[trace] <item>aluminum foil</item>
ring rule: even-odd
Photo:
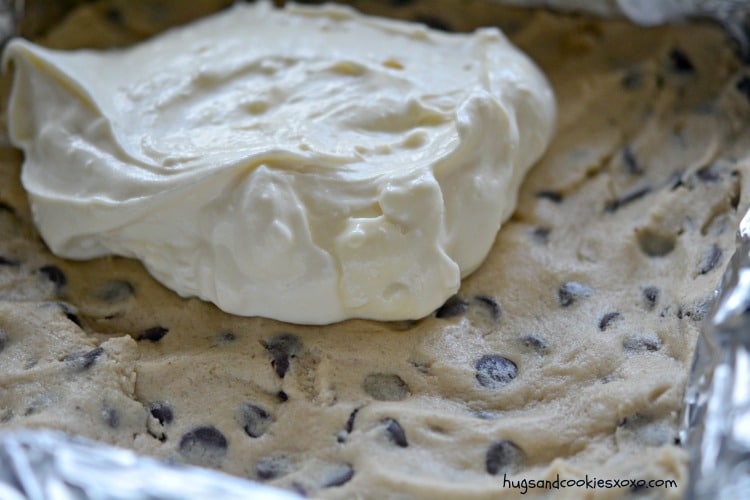
[[[690,454],[690,471],[687,499],[715,498],[728,499],[746,498],[750,491],[750,210],[742,220],[738,234],[738,248],[730,262],[714,301],[713,311],[704,327],[697,344],[685,399],[683,440]]]
[[[201,500],[210,498],[268,500],[300,500],[299,495],[255,483],[203,468],[181,465],[169,465],[149,458],[139,457],[130,451],[112,447],[87,439],[72,437],[53,431],[0,432],[0,497],[4,500],[42,500],[46,499],[65,500]]]

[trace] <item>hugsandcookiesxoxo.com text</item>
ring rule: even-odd
[[[601,479],[587,475],[583,478],[574,478],[568,479],[562,478],[557,474],[555,480],[543,479],[536,480],[523,478],[514,480],[507,477],[507,474],[503,473],[503,487],[520,490],[522,495],[527,493],[529,489],[537,489],[556,490],[568,488],[603,489],[626,488],[633,490],[637,490],[653,488],[677,488],[677,480],[669,479]]]

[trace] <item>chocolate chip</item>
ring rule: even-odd
[[[291,468],[289,463],[286,457],[276,456],[275,456],[261,458],[256,464],[256,474],[259,480],[271,480],[287,475]]]
[[[113,24],[120,25],[124,25],[124,17],[121,11],[117,7],[109,6],[105,11],[105,16],[107,20]]]
[[[308,494],[307,490],[304,485],[296,481],[292,481],[290,485],[291,490],[295,492],[299,495],[305,498],[309,495]]]
[[[9,342],[9,336],[6,330],[2,328],[0,328],[0,352],[2,352],[8,344]]]
[[[621,314],[618,312],[609,312],[602,316],[599,322],[599,327],[600,331],[605,331],[611,323],[621,317]]]
[[[650,286],[643,289],[642,293],[646,307],[650,310],[654,308],[658,301],[660,296],[660,291],[658,287]]]
[[[7,212],[14,215],[16,214],[16,212],[14,208],[6,202],[0,201],[0,212]]]
[[[78,326],[82,328],[82,323],[79,317],[75,313],[73,309],[68,305],[63,303],[59,303],[60,306],[67,319],[69,320]]]
[[[501,318],[502,312],[499,302],[493,297],[486,295],[478,295],[473,299],[480,305],[487,310],[493,320],[497,320]]]
[[[16,267],[20,264],[18,260],[0,256],[0,266]]]
[[[247,435],[253,438],[257,438],[263,435],[271,424],[272,420],[270,413],[263,408],[253,403],[244,403],[239,410],[237,419],[239,424],[244,430]]]
[[[288,401],[289,397],[287,393],[286,392],[282,390],[277,392],[277,397],[281,402],[285,402]]]
[[[698,322],[702,321],[709,312],[713,303],[712,296],[706,299],[695,304],[689,309],[685,313],[685,315],[694,321]]]
[[[100,356],[104,353],[104,349],[100,346],[91,350],[83,352],[78,352],[70,354],[63,359],[67,367],[74,372],[81,372],[90,369],[95,363]]]
[[[302,344],[297,336],[289,333],[283,333],[273,337],[267,342],[262,343],[271,356],[271,364],[279,378],[284,378],[290,366],[290,359],[295,358],[302,349]]]
[[[497,419],[497,414],[487,411],[478,411],[472,413],[472,416],[479,419],[484,420],[493,420]]]
[[[442,319],[449,318],[465,314],[468,309],[468,302],[455,295],[447,300],[442,306],[435,311],[435,316]]]
[[[670,66],[672,70],[676,73],[684,74],[695,73],[695,68],[693,64],[686,54],[676,48],[669,51]]]
[[[217,342],[222,343],[231,343],[235,341],[236,340],[236,336],[234,333],[227,331],[223,332],[222,332],[217,335]]]
[[[720,175],[711,165],[700,168],[695,174],[696,178],[703,182],[714,183],[721,179]]]
[[[643,73],[639,70],[633,69],[626,72],[622,78],[620,83],[624,89],[629,90],[634,90],[640,87],[643,81]]]
[[[82,324],[80,319],[76,314],[72,313],[66,313],[66,317],[72,322],[78,326],[82,328]]]
[[[57,291],[61,291],[67,283],[67,278],[63,271],[58,267],[54,265],[46,265],[39,268],[38,271],[46,277],[50,281],[54,284]]]
[[[642,167],[636,158],[630,146],[625,146],[622,151],[622,156],[623,162],[626,167],[628,172],[633,175],[641,175],[644,171]]]
[[[737,83],[735,87],[737,91],[744,95],[750,104],[750,77],[744,75]]]
[[[488,473],[492,475],[497,475],[503,473],[513,473],[520,467],[525,460],[524,452],[514,443],[511,441],[503,439],[495,442],[491,444],[487,451],[485,461],[485,466]]]
[[[168,403],[162,401],[158,401],[150,404],[149,409],[151,415],[158,420],[161,425],[167,425],[171,424],[174,418],[173,411],[171,407]]]
[[[501,387],[507,384],[516,378],[518,370],[516,364],[512,361],[500,355],[490,354],[492,355],[484,355],[475,362],[476,378],[483,387],[493,389]]]
[[[673,191],[684,185],[684,170],[678,169],[669,176],[665,182],[666,187]]]
[[[539,243],[547,243],[550,231],[550,229],[545,227],[536,227],[532,232],[532,236],[535,241]]]
[[[400,447],[408,447],[408,442],[404,430],[400,424],[394,419],[389,417],[385,419],[384,418],[383,422],[385,426],[385,431],[387,436],[389,440],[395,444]]]
[[[722,256],[722,249],[715,244],[711,248],[706,254],[703,258],[700,264],[699,268],[699,272],[701,275],[706,274],[711,271],[720,263]]]
[[[564,200],[564,196],[560,192],[548,190],[544,190],[536,193],[536,197],[540,199],[545,199],[553,202],[554,203],[560,203]]]
[[[169,329],[161,326],[157,326],[146,329],[143,332],[137,339],[139,341],[147,340],[153,343],[155,343],[159,341],[168,333]]]
[[[731,206],[733,210],[737,210],[741,197],[741,190],[738,183],[733,183],[732,189],[729,201]],[[738,171],[732,171],[731,175],[734,176],[738,175]]]
[[[322,487],[335,487],[343,485],[352,479],[354,475],[354,470],[352,466],[348,464],[340,464],[342,465],[335,466],[329,469],[324,476],[322,483]]]
[[[591,296],[594,292],[590,287],[574,281],[563,283],[558,290],[558,298],[559,304],[563,307],[568,307],[575,303],[577,300]]]
[[[347,420],[345,427],[345,429],[347,433],[351,433],[353,430],[354,425],[357,414],[359,412],[360,408],[355,408],[350,414]]]
[[[658,351],[661,347],[661,341],[656,335],[650,334],[644,335],[628,335],[623,341],[623,347],[629,351]]]
[[[410,395],[410,391],[406,383],[396,374],[382,373],[374,373],[366,376],[362,384],[363,390],[375,400],[384,401],[397,401],[402,400]]]
[[[437,30],[448,32],[453,31],[449,24],[443,20],[435,16],[429,15],[418,15],[413,18],[414,23],[415,22],[424,24],[430,28]]]
[[[535,334],[529,334],[521,337],[520,340],[523,345],[528,348],[532,349],[540,354],[544,354],[548,351],[548,346],[545,340],[539,336]]]
[[[643,253],[650,257],[659,257],[667,255],[674,250],[676,243],[676,238],[674,235],[661,233],[647,228],[642,230],[638,231],[637,236],[639,247]]]
[[[226,456],[228,448],[228,442],[226,438],[219,430],[212,426],[201,426],[193,429],[184,434],[181,439],[178,447],[180,454],[189,461],[194,463],[217,464]]]
[[[112,280],[104,283],[95,289],[93,295],[99,300],[110,303],[115,303],[124,301],[132,297],[135,293],[135,288],[131,283],[125,280]]]
[[[605,211],[608,213],[613,213],[621,208],[642,198],[651,192],[651,187],[645,186],[634,190],[626,194],[619,199],[611,200],[605,203]]]
[[[119,427],[120,421],[120,416],[118,411],[114,408],[110,406],[105,405],[102,409],[101,415],[104,422],[111,428],[115,428]]]

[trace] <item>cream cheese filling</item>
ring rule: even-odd
[[[503,221],[513,212],[521,179],[549,142],[554,129],[555,107],[552,90],[538,68],[496,29],[486,28],[471,34],[446,34],[415,24],[363,16],[348,8],[287,6],[281,11],[264,2],[238,6],[121,51],[54,51],[18,39],[9,44],[3,57],[16,68],[8,118],[11,140],[25,152],[22,177],[40,233],[53,252],[65,258],[86,259],[113,254],[139,258],[154,277],[183,296],[197,296],[237,315],[258,315],[298,323],[323,324],[355,317],[385,320],[417,319],[430,313],[458,289],[461,279],[481,265]]]

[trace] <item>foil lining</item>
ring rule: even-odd
[[[203,468],[165,463],[139,456],[130,451],[109,446],[87,439],[75,437],[52,431],[23,431],[0,434],[0,497],[4,500],[128,500],[132,499],[165,500],[202,500],[207,498],[270,500],[298,500],[303,498],[293,493],[255,483]]]
[[[716,295],[712,311],[698,339],[685,398],[682,439],[690,454],[690,467],[689,482],[686,499],[714,498],[721,499],[746,498],[750,489],[750,210],[741,222],[737,238],[737,249],[729,264]]]

